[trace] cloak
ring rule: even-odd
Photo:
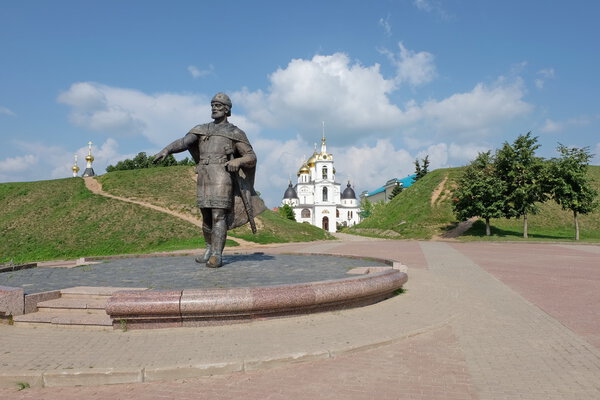
[[[256,216],[263,212],[266,208],[265,204],[254,189],[254,184],[256,169],[256,164],[252,167],[242,167],[236,172],[231,172],[233,187],[233,207],[226,212],[226,223],[228,229],[234,229],[247,223]],[[229,123],[222,124],[216,129],[213,123],[208,123],[195,126],[188,133],[200,136],[222,136],[237,142],[243,142],[251,147],[245,133],[234,125]],[[197,146],[189,146],[188,150],[196,163],[200,160],[199,150]],[[236,150],[233,154],[234,159],[241,156]],[[242,195],[246,199],[245,203]]]

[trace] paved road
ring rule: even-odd
[[[214,376],[156,382],[89,387],[33,388],[24,390],[0,389],[0,398],[31,399],[167,399],[259,399],[375,399],[600,399],[600,320],[597,316],[600,301],[600,246],[504,243],[465,243],[369,240],[365,241],[333,241],[272,247],[270,253],[304,252],[385,257],[400,261],[409,266],[409,281],[404,294],[382,303],[359,309],[221,327],[125,332],[103,332],[61,329],[31,329],[0,326],[0,377],[15,370],[50,370],[124,368],[142,365],[158,374],[161,367],[177,365],[210,365],[214,368],[221,360],[223,368]]]

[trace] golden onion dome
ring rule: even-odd
[[[308,160],[306,164],[310,167],[314,167],[317,159],[317,153],[315,152]]]
[[[307,163],[303,164],[301,168],[300,168],[298,172],[298,176],[302,174],[309,174],[310,172],[310,170],[307,164],[305,164]]]
[[[76,173],[79,172],[80,168],[79,169],[78,165],[74,164],[76,165],[73,165],[71,169],[72,169],[72,171]]]
[[[89,162],[93,162],[94,161],[94,157],[90,154],[88,154],[85,158],[85,160]]]

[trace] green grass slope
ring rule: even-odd
[[[197,228],[191,224],[157,211],[92,194],[85,186],[82,178],[69,178],[65,179],[20,183],[0,183],[0,204],[1,208],[0,229],[0,262],[19,262],[74,258],[88,256],[149,252],[189,248],[196,248],[203,243]]]
[[[433,170],[419,181],[404,190],[387,204],[380,206],[376,206],[372,215],[353,227],[348,229],[347,233],[354,233],[362,235],[379,237],[396,238],[427,239],[451,227],[456,220],[452,212],[451,203],[451,190],[461,172],[461,168]],[[439,194],[432,205],[432,193],[439,188]]]
[[[83,179],[77,178],[33,182],[0,184],[0,262],[21,262],[76,258],[86,256],[143,253],[183,249],[192,249],[205,246],[199,228],[192,224],[166,214],[137,205],[93,194],[85,186]],[[102,183],[104,191],[120,196],[135,199],[193,215],[199,215],[195,202],[195,175],[192,167],[174,167],[112,172],[96,178]],[[308,241],[332,238],[329,234],[316,227],[287,220],[268,210],[257,218],[258,234],[254,236],[247,226],[232,231],[230,235],[261,243]],[[229,239],[227,245],[237,245]]]
[[[199,216],[199,212],[196,206],[196,188],[194,167],[175,166],[173,167],[111,172],[98,177],[105,191],[114,195],[132,198],[181,212]],[[229,232],[230,236],[261,244],[308,241],[330,239],[331,235],[321,229],[308,224],[302,224],[282,218],[279,214],[267,210],[255,218],[258,229],[257,234],[252,234],[248,225],[236,229]]]
[[[376,207],[374,214],[346,232],[360,235],[404,239],[428,239],[436,235],[441,235],[458,223],[452,211],[452,193],[464,168],[450,168],[433,170],[421,180],[405,190],[386,205]],[[536,215],[530,215],[528,219],[529,240],[554,240],[569,241],[574,239],[575,232],[572,213],[561,209],[552,199],[540,205],[540,212]],[[491,219],[492,236],[485,237],[485,226],[482,221],[478,221],[459,239],[464,240],[523,240],[523,219],[506,219]],[[579,216],[581,240],[595,242],[600,241],[600,209],[590,214]],[[595,187],[600,193],[600,166],[590,166],[589,173]]]

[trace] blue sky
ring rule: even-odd
[[[362,1],[236,1],[220,2],[188,1],[37,1],[0,2],[0,182],[68,178],[75,153],[82,168],[88,140],[93,142],[95,172],[141,151],[153,154],[195,125],[210,121],[209,100],[218,90],[229,93],[234,103],[231,121],[246,131],[258,155],[257,188],[270,206],[278,206],[290,176],[294,179],[303,160],[312,154],[314,143],[320,141],[323,120],[329,149],[334,155],[338,183],[352,182],[357,191],[372,190],[394,176],[402,178],[414,171],[413,159],[429,155],[432,168],[466,165],[480,151],[494,149],[528,131],[539,137],[541,157],[553,157],[558,142],[571,146],[588,146],[595,155],[593,164],[600,164],[600,90],[599,1],[436,1],[432,0]]]

